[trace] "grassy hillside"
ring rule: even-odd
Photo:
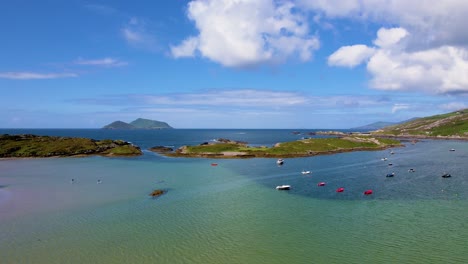
[[[142,154],[141,149],[127,142],[120,140],[101,140],[99,141],[91,139],[83,138],[57,137],[29,135],[0,135],[0,158],[15,157],[52,157],[97,155],[112,156],[133,156]]]
[[[464,109],[459,111],[417,119],[401,124],[386,127],[373,133],[376,135],[383,135],[381,134],[399,136],[416,136],[439,137],[468,137],[468,109]]]

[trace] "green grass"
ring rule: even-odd
[[[104,140],[100,141],[84,138],[55,137],[27,135],[2,135],[0,138],[0,157],[40,157],[63,156],[98,154],[129,155],[135,155],[142,152],[138,148],[122,141]]]
[[[288,142],[281,143],[277,146],[268,148],[266,147],[249,147],[243,144],[222,143],[218,143],[206,145],[192,146],[186,146],[184,154],[180,154],[176,156],[180,156],[215,155],[223,155],[223,152],[241,152],[246,155],[263,156],[303,156],[321,153],[344,151],[348,151],[356,149],[366,149],[370,150],[375,149],[381,149],[392,145],[400,145],[399,141],[391,139],[376,139],[380,142],[378,144],[370,140],[375,140],[368,137],[352,137],[352,141],[345,138],[323,138],[311,139]]]

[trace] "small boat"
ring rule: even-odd
[[[284,164],[284,160],[283,159],[279,159],[276,161],[277,165],[283,165]]]
[[[449,150],[451,151],[455,151],[455,149],[453,148],[451,149]]]
[[[219,164],[215,163],[211,163],[211,166],[217,166]]]
[[[341,192],[339,193],[344,192],[344,188],[342,187],[341,187],[337,189],[336,192]]]
[[[389,173],[385,176],[388,177],[392,177],[396,174],[394,173]]]
[[[412,168],[411,168],[407,171],[410,172],[414,172],[416,171]]]
[[[304,175],[309,174],[312,172],[310,171],[304,171],[304,169],[301,173]]]
[[[451,174],[447,173],[445,173],[440,177],[447,178],[451,177]]]
[[[374,192],[370,189],[365,191],[364,190],[364,195],[370,195]]]
[[[386,161],[388,159],[386,158],[381,158],[382,161]]]
[[[316,185],[320,186],[324,186],[327,184],[324,182],[320,182]]]
[[[280,185],[275,187],[277,188],[275,189],[280,190],[290,190],[291,186],[289,185]]]
[[[388,166],[392,166],[394,164],[390,163],[389,162]]]
[[[394,153],[394,151],[392,151],[389,153],[393,155]]]

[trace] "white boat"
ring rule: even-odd
[[[275,162],[279,165],[281,165],[285,162],[284,161],[283,159],[279,159]]]
[[[275,187],[277,188],[275,189],[280,190],[288,190],[292,187],[289,185],[280,185]]]
[[[312,172],[310,171],[302,171],[301,173],[304,175],[309,174]]]

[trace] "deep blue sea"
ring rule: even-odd
[[[145,151],[141,157],[122,158],[88,157],[82,158],[0,159],[0,263],[468,263],[468,141],[423,140],[416,143],[404,142],[405,146],[381,151],[366,151],[301,158],[286,159],[284,165],[276,166],[276,159],[232,159],[170,158],[148,151],[150,147],[162,145],[177,148],[183,145],[194,145],[220,138],[245,141],[252,145],[272,146],[276,143],[308,137],[312,130],[188,129],[158,130],[40,129],[0,129],[0,134],[26,134],[83,137],[98,139],[123,139],[139,146]],[[147,195],[154,189],[165,189],[168,193],[154,200]],[[289,183],[293,187],[288,191],[277,191],[275,186]],[[371,188],[374,194],[366,196],[362,192]],[[441,178],[442,173],[450,173],[452,178]],[[344,187],[344,193],[335,192],[338,187]],[[311,174],[301,175],[302,170],[310,170]],[[395,177],[385,177],[389,173],[394,173]],[[326,182],[325,186],[316,186],[320,182]]]

